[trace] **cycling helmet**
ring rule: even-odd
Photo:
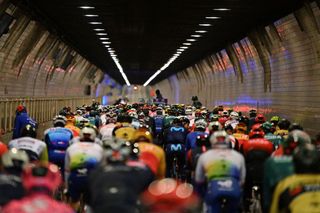
[[[236,112],[234,111],[230,113],[230,118],[233,120],[238,120],[239,118],[239,114]]]
[[[237,125],[235,129],[236,132],[245,132],[243,133],[247,132],[247,127],[244,123],[241,123],[237,124]]]
[[[6,144],[0,141],[0,157],[8,151],[8,148]]]
[[[289,127],[288,131],[290,132],[294,130],[299,130],[303,131],[303,127],[298,123],[292,123]]]
[[[195,128],[201,130],[205,130],[207,126],[207,122],[203,119],[197,119],[195,122]]]
[[[223,128],[221,124],[217,121],[213,121],[215,122],[210,122],[208,128],[210,132],[219,131],[217,130],[222,130]]]
[[[153,182],[149,185],[148,190],[143,193],[141,198],[142,204],[146,210],[146,212],[160,213],[167,212],[194,212],[198,206],[199,200],[195,194],[192,185],[187,183],[181,183],[173,179],[166,178],[166,179],[157,180]]]
[[[280,119],[282,120],[278,123],[278,127],[282,130],[288,130],[291,124],[292,123],[288,120],[284,118],[285,119]]]
[[[178,118],[174,118],[172,122],[172,124],[174,124],[181,125],[182,123],[180,119]]]
[[[61,115],[58,115],[53,118],[53,123],[54,127],[64,127],[66,125],[67,119],[66,117]]]
[[[75,117],[72,115],[68,115],[66,118],[66,124],[70,124],[74,125],[75,123]]]
[[[36,138],[37,136],[36,128],[30,124],[28,124],[24,126],[21,130],[21,137],[27,137]]]
[[[26,107],[22,105],[18,105],[16,109],[16,112],[21,113],[22,112],[26,112]]]
[[[134,134],[134,141],[137,142],[147,142],[151,143],[153,142],[153,138],[151,132],[149,131],[145,128],[139,128]]]
[[[29,164],[24,170],[22,174],[22,181],[24,186],[27,191],[29,191],[33,189],[46,189],[51,193],[55,191],[60,185],[62,181],[60,172],[59,168],[55,165],[50,163],[43,163],[39,162],[34,164]]]
[[[293,130],[293,131],[289,133],[287,138],[286,138],[282,144],[284,152],[284,154],[289,155],[291,155],[296,147],[299,145],[307,144],[311,143],[311,139],[309,135],[303,131],[299,130]]]
[[[222,130],[223,131],[217,131],[212,134],[210,138],[210,142],[212,147],[217,148],[225,148],[230,147],[230,142],[228,138],[228,135],[226,131]]]
[[[128,113],[129,116],[133,118],[138,119],[138,114],[134,111],[132,111]]]
[[[239,121],[239,123],[242,123],[246,125],[247,127],[249,123],[249,118],[246,116],[240,116]]]
[[[277,125],[280,120],[280,117],[278,116],[273,116],[270,120],[270,122],[276,125],[276,123]]]
[[[252,119],[252,117],[256,117],[257,113],[257,110],[256,109],[252,109],[249,111],[249,115]]]
[[[108,144],[104,144],[105,152],[105,158],[108,164],[109,163],[123,163],[128,160],[129,157],[131,153],[131,143],[129,142],[127,142],[121,139],[111,140]]]
[[[268,122],[266,122],[262,124],[262,128],[265,133],[267,133],[271,132],[272,128],[273,128],[273,124],[267,121]]]
[[[250,139],[257,138],[264,138],[265,133],[260,128],[258,129],[252,129],[249,133],[249,137]]]
[[[181,117],[180,118],[181,122],[183,125],[188,124],[190,124],[190,121],[187,117],[183,116]]]
[[[185,112],[186,115],[192,115],[193,111],[192,113],[192,109],[186,109]]]
[[[5,170],[12,170],[16,171],[20,173],[22,171],[23,167],[27,165],[29,162],[29,158],[26,152],[22,150],[19,150],[15,148],[12,148],[1,157],[1,164]]]
[[[296,174],[316,174],[320,173],[320,157],[319,153],[316,148],[313,144],[302,144],[297,147],[294,151],[293,156],[293,161],[295,169]]]
[[[266,120],[266,119],[263,114],[258,114],[255,119],[255,123],[260,123],[261,124],[267,121]]]
[[[220,120],[219,119],[219,115],[217,114],[211,114],[210,117],[210,121],[212,122]]]
[[[79,137],[80,135],[80,141],[87,142],[94,142],[97,136],[97,132],[96,129],[95,129],[91,126],[88,125],[86,126],[85,127],[81,129],[80,133]]]
[[[224,117],[229,117],[229,113],[226,109],[225,111],[223,111],[221,115]]]

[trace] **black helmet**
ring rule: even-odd
[[[182,123],[180,119],[178,118],[174,118],[172,122],[172,124],[176,124],[181,125]]]
[[[295,150],[293,156],[293,161],[295,169],[295,172],[299,174],[306,174],[319,173],[320,171],[320,155],[315,146],[311,144],[305,144],[298,146]]]
[[[284,118],[285,119],[280,119],[282,120],[278,123],[278,127],[283,130],[288,130],[289,128],[291,123],[290,122],[290,121]]]
[[[303,127],[298,123],[292,123],[289,127],[288,131],[290,132],[294,130],[302,130],[303,132]]]
[[[30,137],[35,138],[37,137],[36,128],[30,124],[28,124],[22,128],[21,131],[21,137]]]

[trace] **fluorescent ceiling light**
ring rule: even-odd
[[[177,53],[181,54],[182,52],[183,51],[178,51],[175,53]]]
[[[95,25],[99,25],[103,23],[101,22],[89,22],[89,24]]]
[[[197,41],[195,40],[197,39],[186,39],[186,41],[193,42]]]
[[[115,53],[115,51],[113,50],[108,50],[109,53]]]
[[[199,26],[206,27],[213,26],[211,24],[205,23],[201,23],[203,24],[199,24]]]
[[[186,46],[181,46],[180,48],[184,49],[188,49],[188,47]]]
[[[103,41],[102,44],[109,44],[111,43],[107,41]]]
[[[206,17],[206,19],[220,19],[222,17],[213,16],[210,16]]]
[[[98,39],[102,40],[109,40],[109,38],[103,37]]]
[[[181,51],[182,52],[186,50],[181,48],[180,48],[178,49],[177,50],[177,51]]]
[[[192,34],[194,35],[191,35],[191,37],[197,37],[197,38],[202,36],[197,34]]]
[[[183,43],[183,45],[187,45],[188,46],[192,45],[192,43]]]
[[[96,35],[100,36],[104,36],[108,34],[106,33],[96,33]]]
[[[216,8],[212,10],[219,11],[230,11],[232,9],[226,8]]]
[[[194,32],[198,33],[206,33],[208,31],[202,30],[198,30]]]
[[[105,31],[105,29],[100,28],[96,28],[92,30],[97,31],[99,32],[100,31]]]
[[[79,8],[87,10],[90,9],[95,9],[95,7],[89,6],[79,6]]]
[[[98,15],[94,14],[86,14],[83,16],[88,17],[98,17]]]
[[[107,48],[111,46],[107,45],[105,45],[106,48],[107,46]]]
[[[114,61],[118,69],[126,83],[127,86],[130,86],[131,85],[130,82],[129,82],[127,77],[123,70],[122,66],[120,64],[118,59],[114,56],[112,58]]]

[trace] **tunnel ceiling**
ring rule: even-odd
[[[168,61],[182,44],[194,34],[199,34],[203,37],[192,39],[198,39],[189,48],[152,82],[153,84],[195,63],[209,54],[219,50],[229,43],[242,38],[256,26],[268,24],[300,7],[300,1],[296,0],[176,0],[95,0],[88,1],[75,0],[28,0],[27,5],[38,19],[57,32],[84,56],[120,83],[125,83],[104,45],[93,28],[104,28],[112,47],[115,51],[123,69],[131,84],[143,84],[148,78]],[[85,10],[78,7],[83,5],[94,7],[94,9]],[[99,17],[85,17],[84,14],[95,14]],[[202,23],[210,23],[211,27],[198,26]],[[93,25],[88,23],[91,22],[102,22],[102,25]],[[228,8],[228,11],[214,10],[220,8]],[[205,19],[212,16],[221,18],[219,19]],[[200,30],[205,30],[207,33],[195,33]]]

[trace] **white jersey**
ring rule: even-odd
[[[217,177],[221,177],[222,176],[227,177],[231,177],[238,173],[239,177],[239,181],[242,185],[245,181],[246,171],[244,157],[238,152],[231,149],[212,149],[200,155],[196,168],[195,177],[195,181],[198,183],[203,183],[206,179],[211,180]]]
[[[99,131],[102,137],[102,138],[111,137],[113,136],[113,131],[116,126],[115,124],[111,123],[106,125],[105,125],[101,127]]]
[[[29,155],[31,151],[32,154],[35,154],[37,158],[40,158],[43,152],[47,152],[47,145],[42,141],[34,138],[28,137],[20,137],[22,138],[15,139],[10,141],[8,145],[9,149],[16,148],[16,149],[28,151],[28,153]]]
[[[79,137],[75,137],[70,141],[70,145],[71,145],[75,143],[83,143],[80,141],[80,137],[78,136]],[[98,138],[95,138],[95,139],[94,143],[99,145],[102,146],[103,145],[102,141]],[[90,143],[92,142],[87,142]]]
[[[226,126],[231,125],[234,130],[239,123],[239,121],[235,120],[228,120],[227,122],[226,120],[225,127],[228,127]]]
[[[77,169],[91,169],[91,167],[97,165],[102,160],[103,156],[103,148],[99,145],[95,143],[89,142],[80,142],[72,144],[66,151],[65,162],[65,174],[66,182],[67,182],[70,172],[71,171]]]
[[[100,117],[101,123],[101,125],[106,125],[107,121],[107,117],[106,114],[102,114]]]

